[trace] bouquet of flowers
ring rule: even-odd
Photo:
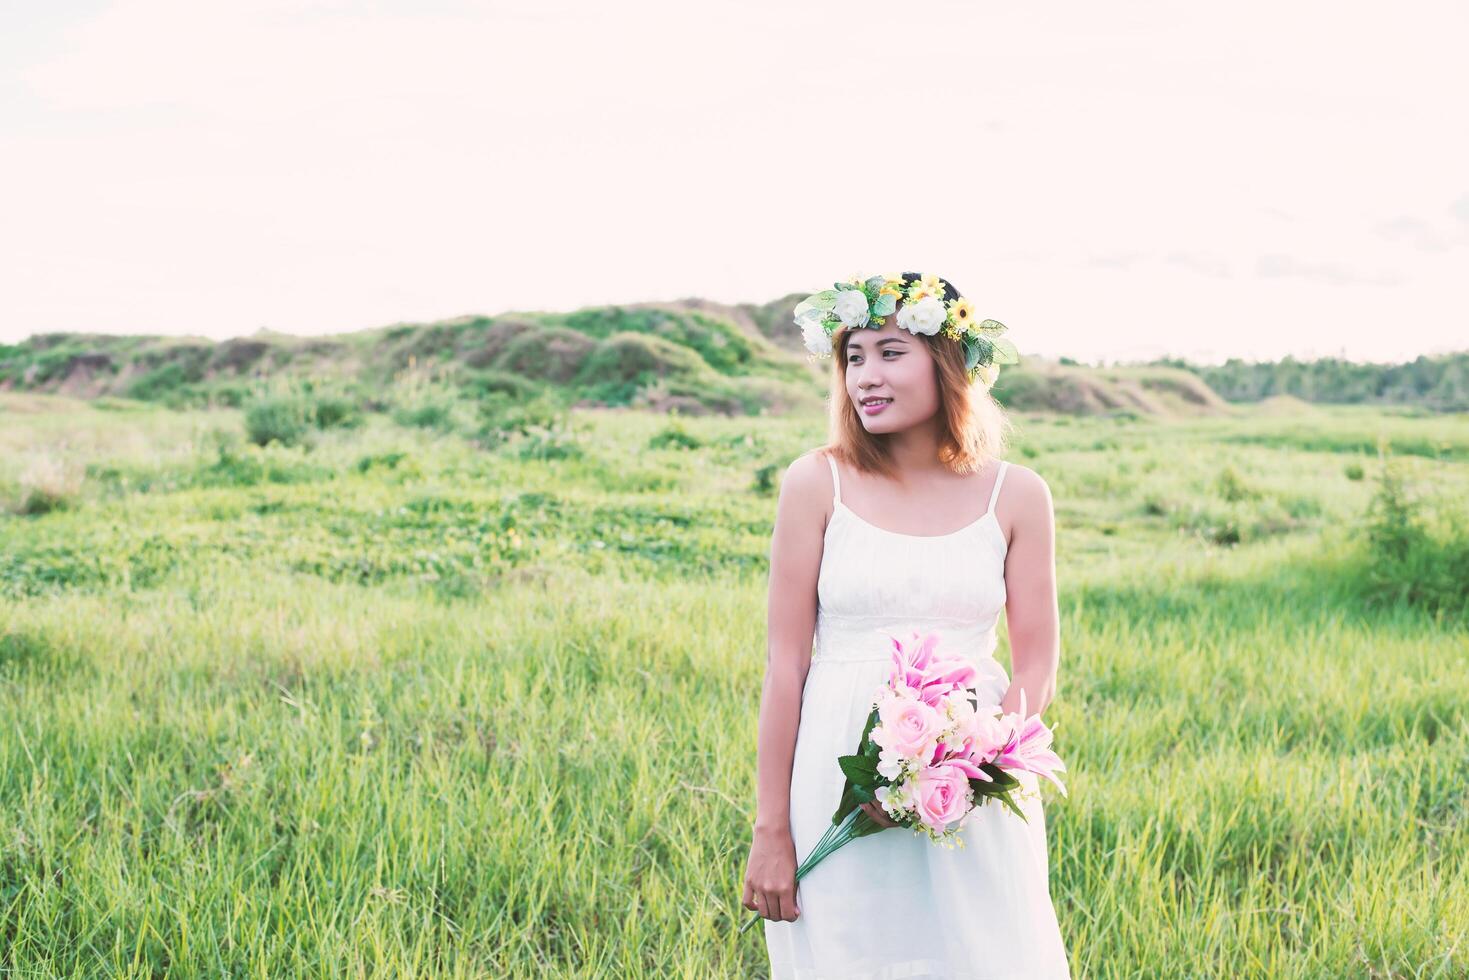
[[[1018,713],[1003,713],[999,704],[985,703],[978,689],[980,669],[971,661],[937,652],[938,633],[914,634],[907,645],[892,635],[892,671],[880,689],[855,753],[837,758],[847,780],[831,826],[796,871],[797,882],[823,859],[853,840],[885,830],[861,809],[862,804],[877,801],[892,821],[947,847],[964,846],[959,826],[973,809],[992,798],[1026,820],[1013,795],[1020,785],[1015,772],[1032,772],[1053,782],[1065,796],[1065,787],[1054,774],[1066,768],[1050,747],[1054,733],[1035,715],[1027,716],[1024,688]],[[761,917],[758,913],[740,927],[742,933]]]

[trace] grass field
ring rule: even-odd
[[[765,565],[777,481],[788,461],[824,440],[820,419],[681,419],[635,412],[576,412],[574,432],[480,448],[454,434],[369,416],[361,427],[324,431],[310,448],[249,445],[239,412],[176,412],[135,404],[0,395],[0,781],[0,976],[764,976],[762,935],[738,935],[740,886],[753,812],[755,722],[764,657]],[[1047,793],[1053,895],[1076,977],[1469,977],[1469,633],[1461,583],[1415,589],[1367,527],[1380,476],[1379,441],[1421,505],[1431,571],[1465,550],[1462,502],[1469,491],[1469,418],[1318,409],[1288,418],[1264,411],[1190,420],[1019,416],[1012,458],[1042,473],[1056,497],[1063,648],[1057,698],[1047,715],[1068,768],[1069,799]]]

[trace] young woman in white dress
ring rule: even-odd
[[[940,277],[907,274],[852,281],[809,298],[795,309],[811,352],[834,355],[830,443],[791,462],[781,485],[770,555],[767,663],[759,718],[756,820],[744,883],[743,905],[763,916],[773,980],[1023,980],[1069,978],[1069,968],[1049,890],[1044,816],[1035,775],[1021,773],[1025,821],[993,801],[976,808],[963,823],[964,847],[950,850],[893,823],[878,803],[863,805],[869,816],[890,829],[850,842],[795,883],[795,870],[830,823],[844,780],[836,756],[853,752],[879,686],[887,677],[891,635],[939,630],[943,650],[992,661],[999,613],[1006,613],[1013,671],[990,662],[991,693],[1006,712],[1019,711],[1022,688],[1028,713],[1041,715],[1055,694],[1059,656],[1052,501],[1046,482],[1031,469],[1001,460],[1009,422],[989,392],[1000,364],[1017,360],[1000,323],[975,323],[969,302]]]

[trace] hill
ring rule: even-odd
[[[163,337],[62,333],[36,335],[17,345],[0,347],[0,389],[82,397],[125,397],[176,406],[241,405],[271,387],[298,385],[339,393],[369,410],[387,408],[402,384],[430,384],[473,396],[494,391],[522,399],[544,394],[564,405],[580,407],[636,407],[683,414],[751,415],[822,411],[829,363],[810,362],[789,312],[799,296],[794,294],[763,304],[726,305],[698,299],[583,308],[572,312],[511,312],[492,317],[473,315],[426,323],[403,323],[352,333],[306,338],[267,331],[219,342],[200,337]],[[1005,370],[994,392],[1002,403],[1019,410],[1087,415],[1127,412],[1151,415],[1204,415],[1225,412],[1228,404],[1190,371],[1165,365],[1100,368],[1027,358],[1024,364]]]

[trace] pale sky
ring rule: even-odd
[[[1201,359],[1329,356],[1392,361],[1469,346],[1469,6],[1457,0],[1376,6],[1318,2],[841,2],[327,2],[135,0],[76,3],[11,0],[0,14],[0,341],[52,330],[237,336],[263,328],[310,335],[458,316],[692,297],[758,303],[861,273],[918,270],[948,277],[1025,352],[1112,361],[1171,354]]]

